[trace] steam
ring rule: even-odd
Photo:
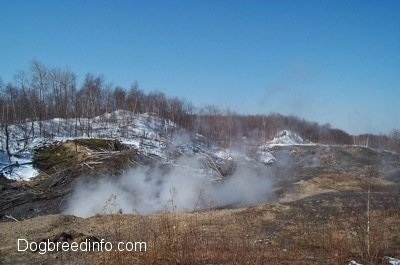
[[[174,165],[169,171],[158,167],[140,166],[127,172],[119,177],[106,177],[93,181],[80,181],[76,185],[65,213],[83,217],[87,217],[103,213],[113,213],[119,211],[124,213],[149,214],[166,211],[174,211],[178,212],[193,211],[215,208],[245,206],[265,202],[272,199],[272,182],[269,173],[266,168],[262,170],[248,167],[243,163],[239,163],[233,175],[220,182],[212,181],[210,176],[201,172],[201,167],[198,160],[185,158]]]

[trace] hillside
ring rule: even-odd
[[[152,114],[140,114],[119,110],[89,119],[58,119],[8,126],[9,134],[8,140],[3,137],[2,175],[0,179],[0,251],[3,263],[43,263],[76,264],[83,260],[104,264],[114,263],[131,264],[240,264],[246,262],[252,264],[330,264],[345,264],[353,260],[387,265],[391,257],[399,257],[400,197],[400,157],[398,153],[357,145],[332,145],[313,142],[290,130],[282,130],[259,144],[248,137],[226,148],[202,135],[180,127],[175,123]],[[75,241],[91,238],[96,241],[102,239],[113,241],[140,240],[148,242],[150,251],[143,253],[86,253],[60,252],[43,254],[15,251],[15,240],[23,236],[38,242],[45,239]],[[364,234],[368,216],[370,220],[370,234]],[[8,159],[5,149],[6,141],[12,157]],[[365,244],[367,237],[370,242],[369,254]]]

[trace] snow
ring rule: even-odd
[[[276,158],[273,155],[273,154],[267,151],[260,151],[259,153],[260,157],[259,158],[260,162],[262,162],[264,164],[268,165],[272,164],[276,162]]]
[[[6,148],[6,141],[4,132],[0,132],[0,149],[4,151],[0,158],[0,170],[7,178],[19,180],[29,180],[40,174],[31,164],[34,151],[38,148],[57,142],[86,138],[117,139],[122,143],[138,150],[141,154],[157,157],[167,163],[172,151],[183,154],[201,156],[207,159],[211,159],[223,164],[227,161],[233,162],[238,155],[227,149],[205,147],[203,135],[198,134],[192,135],[179,133],[174,135],[177,127],[172,121],[162,119],[151,113],[137,114],[124,110],[117,110],[92,118],[68,119],[56,118],[39,122],[29,122],[8,126],[10,134],[9,145],[11,160],[3,153]],[[282,130],[272,140],[259,147],[257,153],[258,157],[257,161],[269,166],[277,161],[270,148],[279,145],[302,145],[311,144],[311,142],[302,138],[297,134],[288,130]],[[38,138],[41,127],[42,136]],[[18,166],[14,165],[18,162]]]
[[[233,158],[230,154],[229,151],[225,150],[219,150],[213,154],[215,154],[215,155],[218,159],[229,160],[233,160]]]
[[[394,265],[400,265],[400,259],[390,257],[386,257],[388,261],[389,264]]]
[[[28,180],[38,175],[38,171],[32,166],[32,155],[28,153],[20,156],[11,156],[9,159],[6,154],[2,152],[0,158],[0,163],[3,169],[2,171],[5,176],[10,179],[17,180]]]
[[[65,119],[57,118],[41,122],[42,133],[42,137],[38,137],[40,126],[39,122],[28,122],[24,124],[12,125],[8,127],[10,134],[9,149],[13,157],[19,157],[24,154],[24,161],[18,161],[24,164],[18,167],[9,165],[15,164],[15,159],[10,162],[6,155],[0,156],[0,163],[2,163],[0,170],[7,178],[21,180],[28,180],[36,176],[39,172],[33,168],[31,164],[34,151],[38,148],[57,142],[63,142],[69,140],[91,138],[97,138],[114,140],[117,139],[122,143],[138,150],[138,152],[147,156],[156,157],[165,163],[171,163],[176,167],[176,161],[170,161],[171,157],[174,152],[191,156],[196,156],[196,159],[211,159],[216,161],[230,161],[234,159],[229,150],[210,148],[203,149],[204,145],[204,137],[199,134],[191,134],[185,133],[181,128],[177,134],[179,128],[171,121],[160,118],[151,113],[137,114],[123,110],[118,110],[113,112],[100,115],[91,119],[86,118],[76,119]],[[4,134],[0,132],[0,150],[6,150],[6,140]],[[7,168],[14,169],[10,173]],[[197,172],[198,168],[192,169]]]
[[[8,127],[10,133],[9,146],[11,156],[10,160],[5,153],[6,147],[6,138],[4,132],[0,132],[0,149],[4,151],[0,155],[0,170],[7,178],[19,180],[29,180],[40,173],[31,165],[33,154],[35,149],[57,142],[61,142],[69,140],[85,138],[117,139],[147,155],[153,155],[165,158],[165,149],[169,140],[168,135],[176,126],[172,121],[161,119],[153,114],[148,113],[138,114],[124,110],[117,110],[92,118],[69,119],[55,118],[50,120],[30,122],[12,125]],[[38,137],[41,126],[42,133],[41,137]]]
[[[353,260],[352,260],[347,264],[350,265],[362,265],[362,264],[357,262]]]
[[[385,260],[389,263],[387,264],[394,265],[400,265],[400,259],[389,257],[385,257]],[[350,265],[361,265],[363,264],[356,262],[358,261],[352,260],[347,264]]]
[[[270,165],[276,162],[276,159],[272,151],[273,147],[278,146],[287,146],[310,145],[315,145],[308,140],[304,139],[296,133],[289,130],[283,130],[278,132],[273,139],[258,147],[257,153],[259,162],[260,162],[266,165]]]
[[[97,138],[113,140],[117,139],[123,144],[127,145],[144,155],[158,159],[163,163],[169,164],[175,167],[188,167],[180,161],[174,161],[181,156],[197,161],[211,161],[221,167],[229,166],[237,160],[239,155],[228,149],[223,149],[207,144],[203,136],[199,134],[191,134],[179,128],[171,121],[160,118],[151,113],[137,114],[122,110],[118,110],[113,112],[100,115],[91,119],[84,118],[78,119],[68,119],[56,118],[40,122],[28,122],[24,124],[11,125],[8,127],[10,134],[9,145],[11,161],[5,153],[6,145],[5,133],[0,131],[0,147],[3,151],[0,155],[0,170],[7,178],[17,180],[29,180],[40,174],[32,165],[34,150],[58,142],[70,141],[76,139],[84,139]],[[197,165],[190,165],[186,170],[193,171],[193,175],[208,176],[215,174],[214,169],[202,168],[196,161]],[[272,155],[264,154],[262,161],[266,164],[271,163],[274,159]],[[42,137],[39,137],[40,126],[42,131]]]
[[[304,139],[296,133],[293,132],[289,130],[283,130],[276,134],[276,136],[270,141],[266,142],[265,146],[269,147],[276,146],[299,145],[308,145],[313,144],[309,141]]]
[[[19,180],[29,180],[34,177],[38,175],[40,173],[31,165],[26,165],[24,166],[20,166],[19,168],[15,169],[13,169],[13,171],[9,173],[9,177],[10,179]]]

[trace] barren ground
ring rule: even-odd
[[[82,154],[85,149],[80,149],[79,156],[73,156],[71,161],[80,160],[68,165],[68,169],[54,171],[54,165],[62,166],[65,160],[55,161],[45,169],[48,160],[42,160],[43,176],[35,181],[28,183],[1,181],[0,212],[2,219],[0,226],[0,264],[113,264],[117,263],[124,264],[346,264],[353,259],[363,264],[386,264],[385,256],[400,258],[400,157],[396,154],[359,147],[310,147],[276,147],[274,151],[278,161],[286,162],[274,165],[276,202],[238,209],[223,209],[181,214],[175,213],[164,213],[148,216],[120,214],[95,216],[87,219],[57,214],[62,210],[63,200],[70,191],[73,179],[79,177],[82,172],[92,172],[91,158]],[[64,240],[79,242],[89,239],[95,241],[103,239],[110,242],[129,241],[147,242],[147,252],[55,252],[42,255],[36,252],[17,252],[17,238],[38,242],[49,239],[55,242]],[[116,174],[125,166],[142,160],[130,150],[123,150],[115,155],[106,168],[97,168],[112,174]],[[9,219],[4,215],[11,215],[22,221],[17,222]],[[62,150],[68,155],[70,146],[64,146]],[[370,209],[369,216],[367,211],[368,203]]]

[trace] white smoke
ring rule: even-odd
[[[250,205],[268,201],[272,198],[272,184],[268,171],[260,172],[239,164],[234,174],[221,182],[212,181],[209,175],[199,174],[199,162],[192,159],[186,159],[185,164],[174,167],[166,173],[159,167],[142,166],[130,170],[121,176],[113,178],[109,177],[87,182],[82,181],[77,184],[69,200],[68,207],[64,213],[84,217],[92,216],[96,214],[109,213],[120,211],[124,213],[149,214],[166,211],[172,211],[183,212],[225,207],[234,207]]]

